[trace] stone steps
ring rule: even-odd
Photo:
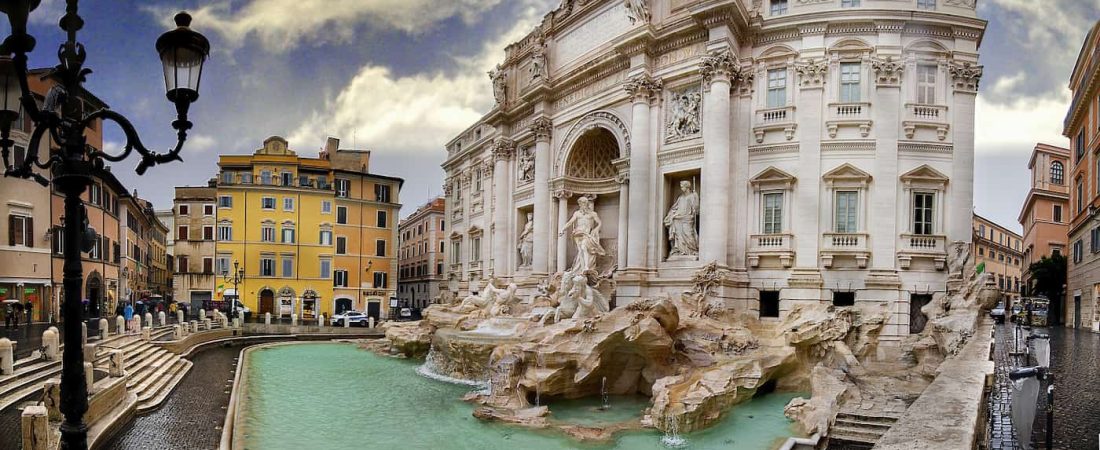
[[[180,382],[184,376],[188,373],[193,364],[187,360],[179,358],[166,370],[162,371],[156,379],[155,383],[152,383],[139,393],[137,409],[138,413],[143,413],[159,407]]]
[[[145,363],[128,371],[130,376],[127,382],[127,389],[134,390],[141,387],[145,382],[161,368],[174,362],[179,357],[171,353],[163,350],[156,356],[145,361]]]
[[[869,415],[852,412],[840,412],[837,416],[829,431],[830,441],[838,440],[855,443],[861,443],[873,445],[884,435],[897,420],[897,417],[878,415]]]

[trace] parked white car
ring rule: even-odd
[[[349,310],[341,314],[334,315],[331,319],[331,324],[334,326],[343,326],[345,319],[351,325],[366,327],[369,326],[369,316],[362,312],[354,311]]]

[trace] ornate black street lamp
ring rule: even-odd
[[[233,319],[237,318],[237,303],[240,297],[239,284],[244,278],[244,269],[240,267],[239,260],[235,260],[232,273],[227,273],[223,274],[223,281],[227,283],[232,283],[234,287],[234,295],[231,301],[230,317]]]
[[[85,25],[78,13],[78,0],[67,0],[66,12],[58,24],[68,35],[58,50],[59,64],[46,74],[59,82],[48,91],[42,109],[38,105],[28,85],[27,54],[35,49],[35,39],[27,33],[28,16],[42,0],[0,0],[0,12],[7,14],[12,33],[0,45],[0,147],[6,176],[33,179],[46,187],[52,181],[33,171],[34,167],[50,170],[53,185],[64,195],[64,235],[63,298],[64,340],[60,409],[65,418],[61,426],[61,449],[87,449],[87,427],[82,421],[88,405],[84,374],[81,319],[83,274],[80,253],[83,245],[94,241],[94,231],[85,226],[86,210],[80,197],[95,176],[104,174],[105,161],[116,162],[124,160],[134,151],[142,156],[136,170],[140,176],[151,166],[181,159],[179,155],[192,123],[187,119],[188,107],[197,100],[202,68],[209,53],[209,42],[205,37],[189,28],[191,17],[183,11],[175,16],[177,28],[162,35],[155,44],[163,65],[168,99],[176,106],[177,118],[171,125],[177,132],[178,142],[168,153],[155,153],[143,145],[133,125],[123,116],[108,109],[99,109],[86,114],[83,109],[84,81],[91,70],[83,67],[86,55],[84,46],[76,40],[76,33]],[[84,130],[99,119],[116,122],[126,137],[124,151],[114,155],[88,146]],[[12,166],[8,159],[14,142],[10,138],[11,126],[20,118],[20,110],[34,125],[27,148],[28,154],[20,166]],[[57,149],[40,161],[38,153],[39,145],[44,136],[56,143]]]

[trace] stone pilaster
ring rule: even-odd
[[[652,218],[647,215],[652,200],[650,196],[652,190],[650,170],[653,163],[653,149],[651,145],[651,112],[650,99],[661,92],[662,86],[661,80],[652,78],[647,74],[642,74],[625,83],[624,88],[632,99],[630,175],[633,181],[629,188],[634,191],[629,196],[628,214],[629,220],[627,234],[633,237],[627,247],[627,268],[643,270],[651,265],[647,257],[650,238],[650,225]]]
[[[951,116],[955,119],[952,125],[953,143],[953,156],[954,160],[948,188],[949,196],[946,213],[948,235],[947,242],[961,241],[972,242],[972,220],[973,202],[975,102],[983,67],[966,62],[955,62],[948,67],[954,89],[952,97]]]
[[[627,267],[627,263],[628,241],[630,236],[628,228],[629,226],[630,197],[629,192],[629,177],[625,174],[621,174],[616,178],[620,185],[620,196],[619,201],[620,207],[618,221],[617,254],[617,262],[618,267]]]
[[[557,213],[557,232],[561,232],[569,218],[568,211],[568,199],[572,196],[571,192],[564,190],[559,190],[553,194],[558,201]],[[567,258],[567,246],[569,238],[563,235],[556,238],[557,246],[555,271],[563,271],[569,269],[569,262]]]
[[[798,125],[799,150],[797,167],[799,174],[810,174],[815,178],[802,181],[796,184],[794,194],[797,207],[792,212],[792,230],[797,239],[795,268],[818,270],[819,262],[819,250],[823,232],[827,231],[828,223],[822,224],[822,218],[831,215],[831,202],[827,205],[822,205],[820,175],[826,170],[821,165],[820,151],[824,105],[824,87],[828,66],[824,60],[807,60],[796,65],[800,94],[795,108]]]
[[[508,231],[514,228],[509,226],[511,189],[510,162],[515,153],[515,143],[508,139],[498,139],[492,151],[494,168],[493,173],[494,198],[493,213],[493,248],[492,252],[494,264],[493,272],[496,277],[506,277],[515,272],[510,262],[513,250],[508,244],[509,240]]]
[[[551,120],[545,117],[540,117],[534,120],[532,131],[536,138],[535,153],[534,198],[534,240],[532,272],[536,274],[544,274],[548,271],[550,236],[549,230],[551,223],[550,213],[551,199],[549,187],[549,178],[551,167],[551,149],[550,145],[553,126]]]
[[[728,48],[713,53],[703,58],[701,69],[704,80],[704,123],[702,132],[704,152],[700,183],[700,258],[702,262],[715,262],[724,267],[728,266],[728,239],[727,226],[729,214],[730,164],[730,108],[731,80],[739,74],[739,63]]]
[[[900,79],[902,64],[888,58],[872,62],[875,86],[872,108],[875,138],[874,182],[870,187],[870,213],[877,211],[895,211],[894,214],[876,214],[873,220],[867,221],[871,233],[872,257],[871,265],[873,269],[895,269],[897,262],[897,243],[900,233],[904,231],[904,226],[898,227],[899,209],[904,218],[904,205],[897,205],[898,171],[898,142],[901,105]]]

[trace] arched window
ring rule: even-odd
[[[1060,185],[1064,183],[1064,168],[1061,162],[1056,161],[1051,164],[1050,175],[1051,183]]]

